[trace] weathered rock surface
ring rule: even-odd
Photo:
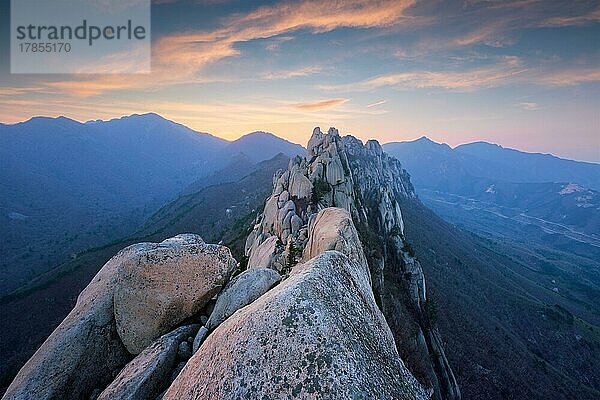
[[[154,340],[170,330],[175,325],[199,311],[226,283],[236,264],[230,252],[226,247],[204,243],[198,235],[179,235],[158,244],[153,244],[142,253],[119,268],[120,281],[115,290],[114,297],[114,311],[119,335],[127,348],[133,354],[138,354]]]
[[[209,318],[206,324],[207,329],[212,330],[228,318],[239,309],[251,303],[261,296],[278,283],[280,282],[281,277],[275,270],[264,268],[254,268],[245,271],[231,280],[218,297],[214,309]]]
[[[197,325],[181,327],[161,337],[155,341],[124,367],[114,380],[99,396],[97,400],[117,400],[154,399],[166,386],[176,365],[179,346],[184,343],[188,336],[193,334],[200,327]]]
[[[278,237],[274,236],[270,236],[265,240],[261,243],[256,242],[255,246],[250,249],[248,264],[248,268],[268,268],[271,264],[272,259],[276,252]]]
[[[248,306],[239,310],[215,330],[186,365],[164,396],[164,400],[261,398],[366,399],[427,399],[426,393],[405,367],[397,354],[392,335],[382,315],[378,309],[364,273],[365,268],[338,251],[328,251],[320,256],[295,267],[287,279]]]
[[[88,397],[95,388],[104,387],[110,382],[112,371],[120,368],[130,360],[130,356],[117,334],[113,311],[113,293],[118,281],[118,267],[151,248],[150,244],[144,243],[127,247],[109,260],[81,293],[74,308],[42,345],[30,360],[25,364],[7,390],[3,399],[76,399]]]
[[[330,128],[326,135],[316,127],[308,144],[306,159],[296,157],[289,162],[288,171],[280,172],[274,177],[274,190],[266,205],[264,214],[258,219],[247,241],[246,250],[249,255],[267,237],[277,237],[283,245],[273,249],[268,266],[286,274],[297,259],[297,249],[303,254],[302,260],[306,261],[325,250],[353,249],[354,238],[345,238],[343,233],[349,219],[356,224],[364,247],[374,295],[390,325],[401,357],[415,377],[426,387],[432,388],[436,399],[460,400],[460,392],[452,371],[445,357],[439,333],[427,317],[425,279],[420,264],[410,253],[410,246],[404,240],[404,224],[398,200],[416,196],[409,176],[398,160],[387,155],[377,141],[371,140],[365,144],[351,136],[341,137],[335,128]],[[317,215],[318,211],[332,207],[345,209],[350,214],[340,227],[326,223],[314,225],[316,218],[328,218],[329,212]],[[305,177],[312,186],[310,195],[305,191],[301,193],[291,187],[299,176]],[[321,227],[319,232],[315,232],[315,226]]]
[[[345,254],[358,263],[366,268],[368,267],[363,252],[361,243],[348,211],[341,208],[331,208],[322,209],[315,217],[311,219],[309,226],[309,239],[303,253],[303,260],[306,261],[328,250],[337,250]],[[369,283],[369,272],[367,268],[363,274]]]
[[[130,352],[137,353],[180,321],[196,312],[223,286],[236,264],[228,249],[222,246],[206,245],[197,235],[180,235],[159,243],[143,243],[130,246],[122,250],[107,262],[80,295],[74,308],[19,372],[5,394],[4,399],[77,399],[89,397],[93,391],[104,388],[111,382],[116,374],[132,357]]]

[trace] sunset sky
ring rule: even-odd
[[[423,135],[453,145],[481,139],[528,151],[549,152],[563,157],[600,162],[600,1],[516,0],[470,0],[456,1],[402,0],[290,1],[160,0],[152,3],[152,74],[128,75],[11,75],[9,57],[9,1],[1,0],[0,121],[10,124],[36,115],[65,116],[81,121],[153,111],[197,130],[232,139],[255,130],[265,130],[304,145],[314,126],[334,127],[363,139],[376,138],[383,142],[413,139]]]

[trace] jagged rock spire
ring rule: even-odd
[[[399,352],[415,376],[419,377],[424,385],[432,388],[436,399],[460,399],[460,394],[456,381],[445,357],[438,332],[428,322],[426,307],[427,301],[425,279],[421,267],[404,238],[404,224],[398,199],[416,197],[408,174],[397,159],[387,155],[375,139],[364,143],[352,136],[341,137],[337,129],[330,127],[326,135],[316,126],[308,143],[306,158],[296,157],[291,160],[287,171],[280,171],[275,175],[273,192],[246,243],[249,268],[267,266],[287,275],[295,262],[291,249],[296,249],[297,254],[306,249],[312,222],[318,212],[328,207],[338,207],[348,211],[361,234],[361,240],[366,252],[370,273],[370,282],[381,310],[392,322],[402,317],[402,321],[392,328]]]

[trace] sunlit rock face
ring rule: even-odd
[[[311,259],[293,267],[287,279],[246,307],[242,308],[216,328],[188,363],[162,399],[314,398],[319,399],[377,398],[396,399],[427,399],[428,393],[409,372],[398,355],[393,338],[385,319],[376,304],[370,284],[369,273],[356,230],[347,211],[339,208],[326,208],[319,213],[310,232],[324,237],[309,237]]]

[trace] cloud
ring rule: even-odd
[[[600,6],[590,12],[585,14],[569,16],[558,16],[546,19],[539,26],[546,27],[561,27],[570,26],[585,25],[600,22]]]
[[[550,70],[528,67],[520,58],[513,56],[503,56],[498,63],[483,67],[450,71],[416,71],[384,74],[358,82],[342,85],[322,85],[317,87],[323,90],[342,92],[367,91],[385,87],[391,87],[399,89],[421,89],[434,88],[458,91],[468,91],[503,86],[511,84],[527,84],[547,86],[570,86],[593,82],[600,82],[600,69],[591,67],[557,68]]]
[[[453,43],[459,46],[468,46],[478,44],[484,44],[491,47],[502,47],[513,44],[514,40],[507,34],[508,29],[507,29],[505,21],[501,20],[488,24],[481,28],[477,29],[455,39],[454,39]]]
[[[550,71],[546,73],[543,73],[536,77],[535,76],[535,81],[540,84],[551,86],[572,86],[580,84],[595,82],[600,82],[600,68],[588,67],[580,67],[578,68],[569,68],[560,70]]]
[[[294,108],[305,111],[318,111],[326,109],[340,105],[350,101],[350,99],[344,98],[333,98],[335,99],[330,99],[304,103],[297,103],[293,105]]]
[[[48,89],[41,86],[34,86],[32,87],[0,87],[0,97],[10,97],[29,94],[38,93],[36,94],[45,93],[49,93]]]
[[[504,57],[502,63],[482,68],[460,71],[423,71],[394,73],[382,75],[349,85],[329,86],[320,87],[326,90],[355,90],[359,91],[370,90],[387,86],[399,88],[410,88],[414,89],[429,88],[436,88],[462,90],[468,90],[496,86],[512,79],[516,76],[527,72],[517,57]]]
[[[240,55],[240,51],[236,47],[237,43],[274,37],[301,29],[308,29],[315,33],[327,32],[342,27],[366,28],[387,26],[414,19],[403,14],[417,0],[356,0],[325,2],[313,0],[289,1],[270,6],[264,6],[246,14],[235,14],[221,20],[220,28],[210,31],[195,31],[175,33],[161,37],[153,45],[152,73],[147,75],[113,76],[94,75],[86,79],[80,77],[50,85],[76,96],[95,96],[107,91],[139,89],[150,89],[173,85],[216,81],[220,79],[204,76],[203,72],[206,67],[220,60]],[[315,73],[315,69],[297,72],[289,77]],[[267,75],[264,79],[275,79],[276,74]],[[103,69],[110,73],[110,63]],[[287,37],[280,37],[278,41],[287,40]],[[286,73],[281,73],[282,79],[286,79]]]
[[[61,81],[44,84],[52,90],[59,90],[71,95],[82,97],[97,96],[107,92],[133,90],[151,91],[169,86],[213,82],[229,82],[239,78],[211,75],[208,68],[221,60],[241,56],[243,47],[238,44],[255,40],[268,39],[265,48],[269,51],[276,51],[282,43],[293,39],[292,33],[301,30],[317,34],[331,31],[340,28],[377,29],[390,35],[400,29],[428,27],[414,49],[410,48],[395,52],[399,58],[429,62],[435,53],[448,60],[448,53],[460,48],[468,48],[481,44],[497,47],[514,43],[513,31],[526,27],[578,24],[598,20],[598,9],[590,11],[586,2],[574,2],[571,7],[556,3],[531,0],[485,1],[472,1],[441,8],[435,4],[413,0],[354,0],[325,2],[314,0],[281,2],[257,8],[246,13],[237,13],[217,20],[216,28],[211,30],[194,30],[169,34],[155,40],[152,49],[152,70],[151,74],[119,75],[113,73],[121,70],[127,61],[132,64],[126,70],[135,70],[135,63],[118,57],[104,61],[104,71],[109,75],[73,75]],[[516,74],[523,74],[523,70],[504,66],[473,69],[463,66],[459,72],[425,71],[392,74],[361,83],[363,90],[371,86],[424,87],[438,87],[450,89],[469,89],[494,86],[513,80]],[[322,72],[319,66],[308,66],[294,70],[256,72],[257,79],[274,80],[308,76]],[[562,78],[557,76],[549,82],[560,82]],[[170,0],[162,0],[157,3],[170,3]],[[348,48],[348,54],[356,48]]]
[[[375,107],[386,103],[388,101],[384,100],[379,100],[381,101],[378,101],[374,103],[368,105],[365,107],[370,108]]]
[[[532,102],[522,102],[515,105],[526,111],[536,111],[540,109],[540,107],[538,103]]]
[[[275,51],[279,50],[282,44],[289,41],[293,40],[295,38],[292,36],[279,36],[269,40],[265,47],[265,49],[272,52]]]
[[[283,70],[264,73],[261,77],[266,80],[271,80],[288,79],[307,76],[320,73],[323,68],[317,65],[311,65],[313,66],[308,66],[290,70]]]

